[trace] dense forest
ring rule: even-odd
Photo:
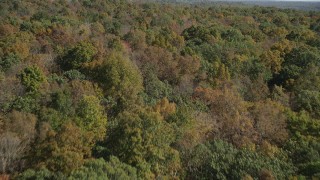
[[[259,179],[263,180],[280,179],[320,179],[320,12],[312,12],[262,7],[242,7],[212,5],[147,3],[121,0],[0,0],[0,179],[241,179],[246,180]]]

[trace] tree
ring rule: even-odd
[[[266,51],[260,56],[261,60],[265,65],[267,67],[274,73],[277,73],[281,70],[281,66],[284,60],[280,55],[281,55],[281,52],[277,50],[272,50],[274,51],[268,50],[270,51]]]
[[[104,115],[104,110],[103,106],[100,105],[100,101],[97,97],[93,96],[84,96],[80,101],[76,110],[76,113],[78,117],[76,120],[76,124],[85,131],[93,133],[94,135],[95,140],[102,140],[105,136],[106,132],[107,118],[105,114]]]
[[[255,152],[250,151],[245,149],[241,150],[237,149],[232,145],[220,140],[214,141],[199,145],[194,148],[192,152],[191,157],[188,163],[187,174],[188,179],[189,178],[216,179],[240,179],[248,175],[254,178],[263,178],[266,170],[269,172],[268,174],[275,177],[280,179],[288,177],[293,172],[293,168],[292,164],[285,162],[280,159],[267,157]]]
[[[5,131],[14,133],[14,134],[22,140],[26,145],[33,142],[34,139],[36,134],[36,128],[37,118],[34,114],[16,111],[14,109],[13,111],[7,114],[5,119],[4,120]]]
[[[319,170],[320,156],[320,145],[319,140],[293,140],[293,139],[286,143],[285,148],[288,152],[289,157],[296,166],[298,170],[297,169],[297,174],[309,177],[319,178],[320,168]]]
[[[221,34],[221,37],[226,40],[229,41],[234,42],[241,41],[245,38],[244,37],[240,31],[236,29],[229,29],[227,30]]]
[[[15,54],[11,53],[6,56],[2,58],[1,57],[0,66],[0,70],[5,71],[9,69],[14,65],[20,62],[20,60],[18,56]]]
[[[60,62],[61,68],[64,69],[68,70],[73,69],[78,69],[82,67],[84,63],[87,63],[92,61],[97,52],[97,50],[90,42],[86,42],[84,41],[79,43],[69,50],[68,51],[62,58],[62,59]]]
[[[177,66],[178,66],[178,59],[174,59],[173,54],[165,49],[157,47],[150,47],[146,49],[144,53],[136,53],[136,57],[135,58],[137,62],[137,64],[142,71],[143,75],[145,75],[148,71],[152,70],[161,81],[167,80],[169,83],[177,82],[179,69]]]
[[[61,91],[55,92],[51,94],[51,98],[50,107],[51,107],[60,112],[61,114],[66,115],[72,114],[72,104],[71,93],[65,90],[63,91]]]
[[[0,135],[0,165],[1,173],[4,174],[11,172],[13,172],[15,168],[17,168],[18,163],[17,163],[23,155],[23,153],[25,149],[25,145],[21,140],[21,139],[12,133],[8,132],[7,132]]]
[[[117,119],[118,126],[114,130],[113,136],[110,136],[111,140],[115,140],[114,144],[119,144],[114,147],[113,154],[118,155],[121,160],[134,166],[138,169],[139,176],[143,178],[160,177],[175,177],[180,170],[180,162],[179,153],[169,145],[174,141],[173,130],[163,119],[163,117],[158,113],[151,110],[140,107],[136,107],[130,111],[125,111],[118,116]]]
[[[17,176],[15,178],[19,180],[23,180],[40,179],[63,179],[68,178],[62,174],[58,172],[54,172],[47,170],[49,169],[43,168],[39,168],[41,169],[28,169],[24,171]]]
[[[167,81],[171,84],[177,84],[180,80],[183,75],[189,75],[194,76],[200,67],[200,59],[195,56],[184,55],[186,56],[177,55],[170,52],[163,48],[155,47],[149,47],[143,52],[135,52],[135,59],[139,68],[140,68],[144,77],[149,75],[150,71],[154,73],[161,81]]]
[[[130,45],[131,48],[135,50],[144,49],[145,49],[147,45],[146,44],[146,33],[138,29],[135,29],[131,31],[126,34],[125,37],[126,41],[128,41]]]
[[[166,81],[162,81],[150,70],[151,71],[146,74],[145,73],[144,82],[144,86],[145,92],[144,90],[145,95],[144,99],[146,104],[154,104],[158,101],[157,100],[167,97],[171,97],[171,96],[173,92],[172,86]]]
[[[111,179],[123,179],[127,180],[132,179],[138,179],[135,167],[133,167],[120,161],[117,157],[112,156],[108,162],[101,158],[99,159],[88,159],[80,168],[73,171],[69,174],[62,174],[61,172],[51,171],[45,168],[41,168],[36,170],[32,169],[29,169],[23,172],[16,177],[15,178],[19,180],[40,179],[68,179],[72,180],[77,179],[97,179],[102,180],[102,179],[106,180]]]
[[[281,104],[274,102],[270,100],[266,100],[266,101],[257,102],[252,108],[251,112],[255,122],[255,128],[257,132],[258,132],[261,139],[262,140],[266,140],[270,142],[275,143],[280,145],[285,142],[288,138],[287,125],[286,120],[287,122],[286,109]]]
[[[134,180],[138,179],[137,175],[136,168],[133,167],[127,164],[120,161],[117,157],[111,156],[109,161],[106,161],[101,158],[102,159],[91,159],[86,161],[84,165],[80,168],[72,172],[68,179],[120,179],[128,180],[132,179]]]
[[[30,66],[26,68],[19,74],[19,75],[21,83],[25,86],[26,90],[29,92],[33,92],[37,91],[42,82],[45,81],[45,77],[39,67],[35,66]]]
[[[142,82],[142,78],[140,73],[136,66],[127,58],[125,56],[118,53],[113,53],[97,64],[95,64],[99,62],[94,62],[89,65],[88,69],[90,73],[103,89],[105,96],[110,98],[117,104],[113,108],[115,114],[120,111],[128,107],[137,102],[138,98],[138,94],[143,90]]]
[[[319,91],[301,90],[303,91],[297,92],[294,103],[296,109],[299,110],[303,110],[307,111],[314,117],[318,119],[319,117],[320,119],[320,95]]]
[[[210,32],[207,28],[200,26],[192,26],[189,28],[184,30],[182,34],[185,39],[188,40],[194,39],[198,39],[202,41],[208,41],[210,40],[210,36],[211,36]]]
[[[212,133],[212,137],[218,137],[231,143],[237,146],[248,146],[253,144],[256,140],[256,133],[254,129],[253,122],[249,115],[248,109],[248,105],[239,95],[234,89],[227,89],[226,87],[222,87],[222,89],[212,90],[214,89],[198,88],[195,90],[194,97],[198,98],[204,102],[209,108],[211,117],[217,122],[218,130]]]
[[[320,123],[317,119],[313,119],[306,111],[301,111],[298,113],[294,113],[296,112],[289,111],[288,114],[288,130],[289,130],[291,134],[291,138],[296,139],[307,139],[305,140],[312,139],[319,140],[320,138],[320,132],[319,134],[320,127]]]
[[[65,173],[69,173],[74,170],[82,166],[84,162],[84,158],[91,156],[91,149],[94,145],[93,136],[92,134],[83,131],[72,122],[67,122],[62,125],[60,130],[56,132],[52,130],[48,129],[45,136],[42,141],[38,142],[34,150],[34,154],[31,159],[36,167],[44,167],[51,171],[60,171]]]
[[[152,45],[164,48],[174,52],[175,51],[179,50],[184,44],[184,40],[182,36],[180,36],[174,32],[167,28],[162,28],[159,33],[155,36],[155,40],[153,41]]]
[[[304,46],[300,46],[300,47],[293,48],[291,52],[287,54],[284,58],[284,62],[282,64],[282,68],[279,74],[275,75],[272,81],[271,82],[278,85],[282,85],[288,89],[288,90],[292,90],[292,87],[296,84],[295,82],[298,78],[306,73],[311,66],[317,66],[319,62],[320,56],[320,55],[316,50],[312,48],[308,48]]]
[[[0,132],[0,169],[3,174],[13,172],[18,168],[23,168],[23,158],[27,156],[30,149],[30,145],[33,141],[35,137],[36,131],[36,125],[37,119],[35,115],[28,113],[20,112],[16,111],[12,111],[3,118],[0,117],[3,122],[3,132]]]
[[[175,113],[176,111],[176,105],[174,103],[170,103],[167,98],[164,98],[160,100],[154,107],[155,112],[157,112],[161,114],[164,118],[166,118],[171,115]]]

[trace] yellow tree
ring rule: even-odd
[[[195,92],[194,97],[201,99],[209,108],[211,117],[217,122],[217,130],[212,133],[214,138],[221,138],[230,142],[238,146],[248,146],[253,144],[256,140],[256,133],[253,126],[253,122],[249,114],[248,110],[249,104],[242,100],[242,99],[234,88],[221,87],[223,88],[214,90],[209,88],[197,88]]]

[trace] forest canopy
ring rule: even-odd
[[[320,12],[260,7],[183,4],[143,2],[115,0],[0,0],[0,178],[21,179],[248,179],[320,179]]]

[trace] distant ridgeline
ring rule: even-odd
[[[223,5],[242,6],[240,5],[256,6],[273,7],[287,9],[293,9],[309,11],[319,11],[320,9],[320,1],[315,1],[291,0],[293,1],[287,0],[283,1],[279,0],[265,0],[267,1],[259,0],[133,0],[131,1],[150,2],[154,2],[175,3],[182,3],[199,4],[197,5],[203,4],[207,5],[210,4]]]

